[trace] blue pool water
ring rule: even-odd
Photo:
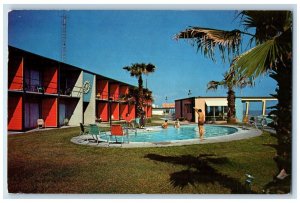
[[[166,129],[162,129],[161,127],[150,127],[145,130],[138,132],[129,131],[129,141],[132,142],[164,142],[180,140],[195,139],[199,139],[199,135],[198,126],[196,125],[188,125],[186,126],[182,126],[178,129],[177,129],[172,126]],[[204,138],[208,138],[221,136],[228,135],[234,133],[238,131],[236,128],[224,126],[210,125],[206,125],[204,126],[205,130]],[[127,142],[126,138],[125,139]]]

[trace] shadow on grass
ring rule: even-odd
[[[217,157],[213,154],[201,154],[197,157],[189,155],[175,156],[164,156],[156,154],[148,154],[144,157],[153,160],[178,165],[182,165],[187,167],[187,169],[181,171],[175,172],[170,174],[170,180],[171,184],[175,187],[179,187],[182,189],[189,184],[195,186],[195,184],[206,184],[210,183],[213,184],[218,183],[222,186],[231,190],[231,193],[235,194],[239,194],[254,193],[253,191],[250,191],[242,184],[236,179],[220,173],[211,166],[210,167],[210,163],[215,164],[224,164],[229,162],[226,157]]]
[[[292,165],[290,161],[292,159],[289,159],[283,156],[279,156],[278,154],[283,154],[284,150],[280,145],[276,144],[262,144],[265,146],[272,147],[276,150],[276,154],[273,158],[274,162],[276,163],[277,167],[278,170],[276,174],[274,174],[272,181],[265,185],[264,188],[265,193],[272,194],[287,194],[291,192],[291,176],[292,174],[291,169],[291,165]],[[277,176],[283,168],[290,175],[288,176],[282,180],[277,178]]]

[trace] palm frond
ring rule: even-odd
[[[246,77],[250,77],[252,76],[255,78],[271,69],[276,67],[276,62],[282,58],[284,52],[285,46],[285,45],[281,43],[278,39],[279,38],[275,38],[258,45],[237,57],[234,61],[231,68],[235,69],[237,72],[239,74]]]
[[[210,81],[207,85],[207,90],[216,90],[218,87],[219,86],[223,84],[223,81]]]
[[[145,74],[147,74],[155,72],[156,68],[157,67],[150,63],[148,64],[146,66],[146,63],[143,67],[144,71],[142,72]]]
[[[241,42],[241,30],[235,30],[229,31],[213,29],[197,27],[191,27],[175,35],[174,39],[187,39],[191,40],[193,46],[197,45],[196,46],[198,51],[202,52],[205,56],[215,61],[215,50],[216,48],[220,51],[223,61],[225,60],[225,56],[234,55],[239,53],[240,46]]]
[[[267,11],[247,10],[243,10],[245,11],[240,12],[241,20],[246,30],[254,28],[255,29],[255,33],[254,37],[256,41],[257,44],[263,43],[267,40],[271,39],[276,36],[283,32],[284,32],[291,27],[292,18],[292,14],[291,11],[273,11],[275,10]]]

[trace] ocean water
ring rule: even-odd
[[[252,116],[261,116],[262,115],[262,111],[260,110],[249,110],[249,115]],[[266,115],[267,115],[273,110],[268,109],[266,111]],[[243,111],[244,115],[246,114],[245,110],[244,113]]]
[[[249,115],[252,116],[258,116],[262,115],[262,110],[249,110]],[[271,109],[267,109],[266,111],[266,115],[268,115],[268,113],[272,111]],[[245,115],[245,111],[244,110],[243,115]]]

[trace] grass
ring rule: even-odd
[[[8,136],[8,189],[10,193],[77,193],[86,194],[90,193],[111,194],[139,194],[143,193],[152,194],[221,194],[246,193],[245,182],[245,174],[249,173],[255,177],[251,193],[261,193],[266,185],[272,181],[273,177],[277,172],[276,164],[273,160],[275,152],[276,139],[268,133],[251,139],[222,143],[156,148],[137,148],[133,149],[117,148],[102,148],[76,145],[70,142],[70,139],[79,134],[79,127],[74,128],[56,129],[48,131],[28,133]]]

